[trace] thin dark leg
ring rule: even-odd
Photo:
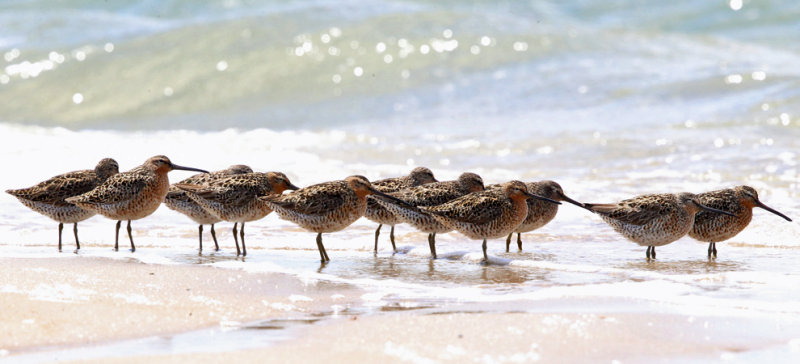
[[[506,240],[506,252],[509,252],[510,245],[513,234],[513,232],[509,234]]]
[[[78,222],[74,223],[74,227],[73,229],[75,238],[76,246],[76,250],[79,250],[80,248],[80,243],[78,237],[78,232],[77,223]]]
[[[484,262],[488,264],[489,262],[488,256],[487,253],[487,241],[488,240],[484,239],[482,244],[482,248],[484,257]]]
[[[118,244],[119,232],[121,225],[121,220],[118,220],[117,224],[116,225],[116,229],[115,240],[114,251],[118,251]]]
[[[319,253],[320,253],[321,261],[323,263],[330,260],[324,247],[322,240],[322,233],[318,233],[317,238],[316,236],[316,241]]]
[[[656,251],[655,246],[652,246],[651,254],[652,258],[652,259],[656,259]]]
[[[202,243],[202,239],[203,225],[201,224],[200,223],[198,228],[199,246],[199,252],[202,253],[203,247]]]
[[[395,239],[394,234],[395,226],[393,225],[391,225],[390,235],[390,239],[393,249],[393,250],[396,254],[397,250],[395,243]]]
[[[220,249],[217,240],[215,232],[214,224],[211,224],[211,230],[210,228],[211,235],[214,241],[215,245],[215,251],[219,251]]]
[[[713,247],[714,243],[712,242],[710,242],[708,246],[708,258],[711,259],[713,254]]]
[[[244,232],[245,224],[246,223],[242,222],[240,230],[240,236],[242,248],[242,255],[243,257],[246,256],[247,252],[246,254],[245,237],[244,239],[245,234]]]
[[[238,256],[241,254],[238,242],[238,231],[237,229],[238,223],[235,223],[232,231],[236,246],[236,255]]]
[[[132,232],[131,224],[131,220],[128,220],[127,226],[127,230],[131,245],[131,252],[135,252],[136,249],[135,248],[134,243],[132,237],[131,230]]]
[[[428,236],[428,240],[431,253],[433,259],[437,259],[437,255],[435,245],[435,233],[430,233]]]
[[[63,223],[59,223],[58,228],[59,237],[58,242],[58,251],[61,252],[62,250],[62,239]]]
[[[717,253],[716,244],[715,242],[711,243],[713,244],[713,257],[716,258],[717,258]]]
[[[522,247],[521,233],[518,232],[517,240],[517,244],[520,252],[523,250]]]
[[[647,260],[650,260],[651,258],[651,250],[652,246],[648,246],[646,252],[646,256]]]
[[[375,233],[374,252],[377,253],[378,249],[378,241],[380,233],[381,227],[382,229],[382,223],[381,225],[380,223],[375,232]]]

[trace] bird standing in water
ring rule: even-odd
[[[118,238],[122,220],[127,220],[127,230],[131,245],[131,251],[135,253],[135,247],[131,233],[131,220],[137,220],[152,214],[164,200],[170,186],[167,174],[173,170],[182,170],[209,173],[205,170],[189,167],[185,167],[173,164],[166,156],[159,155],[150,158],[143,164],[128,171],[116,174],[110,177],[97,187],[81,195],[68,198],[67,202],[72,203],[79,207],[102,215],[114,220],[118,220],[116,226],[115,245],[114,249],[118,251]]]
[[[187,194],[188,193],[175,186],[180,184],[204,185],[214,180],[232,175],[250,173],[254,172],[249,166],[243,165],[232,165],[226,169],[208,173],[202,173],[194,175],[175,184],[170,187],[165,199],[165,204],[169,209],[180,212],[188,217],[198,224],[199,252],[202,253],[203,247],[202,241],[203,225],[206,224],[210,225],[210,232],[214,242],[216,251],[220,251],[215,232],[214,224],[222,220],[201,207],[199,204],[190,198]]]
[[[271,195],[279,195],[288,189],[293,190],[299,189],[291,183],[286,175],[280,172],[254,172],[252,173],[233,175],[214,180],[205,185],[175,184],[179,188],[187,192],[188,196],[208,212],[225,221],[234,222],[233,234],[236,245],[237,255],[246,256],[247,253],[244,236],[245,223],[258,220],[272,212],[271,208],[261,201],[259,197]],[[242,247],[240,252],[237,236],[237,224],[241,224],[239,231]]]
[[[399,219],[428,234],[428,242],[432,257],[436,259],[435,237],[437,233],[446,233],[454,229],[444,224],[426,212],[416,207],[423,207],[439,205],[473,192],[484,191],[483,179],[475,173],[466,172],[461,174],[457,180],[430,183],[401,190],[391,195],[406,203],[399,204],[379,198],[374,199]]]
[[[83,170],[71,172],[55,176],[32,187],[13,190],[6,190],[6,192],[18,198],[25,206],[58,222],[59,226],[58,250],[62,251],[62,232],[64,223],[74,223],[73,229],[76,245],[76,253],[80,248],[77,224],[95,215],[93,211],[81,208],[65,199],[82,194],[90,191],[102,183],[111,176],[118,173],[118,164],[114,159],[106,158],[100,161],[93,170]]]
[[[275,196],[266,196],[260,198],[283,219],[293,222],[302,228],[317,233],[316,241],[322,263],[330,261],[322,241],[322,234],[342,230],[364,215],[367,207],[367,195],[378,195],[398,203],[404,204],[395,198],[383,193],[372,187],[368,179],[362,176],[354,175],[338,181],[326,182],[306,187],[285,195]]]
[[[732,238],[748,226],[752,218],[754,207],[760,207],[781,217],[788,221],[792,221],[789,217],[766,205],[759,200],[757,191],[751,187],[742,185],[732,188],[724,189],[702,193],[697,195],[698,200],[706,206],[735,213],[736,217],[705,212],[701,212],[696,215],[694,224],[688,235],[702,242],[708,242],[708,259],[716,258],[717,254],[716,243]]]
[[[425,167],[417,167],[411,171],[409,175],[401,177],[389,178],[371,182],[371,185],[377,190],[386,193],[392,193],[397,192],[403,189],[423,185],[429,183],[438,182],[433,175],[432,171]],[[394,251],[397,251],[395,243],[394,230],[396,224],[403,222],[373,198],[367,198],[367,209],[365,215],[366,218],[379,224],[375,232],[375,244],[374,251],[377,252],[378,246],[378,238],[383,225],[391,225],[390,240]]]
[[[485,264],[489,262],[487,251],[487,239],[504,237],[515,230],[526,218],[528,214],[528,199],[533,198],[554,204],[560,204],[560,202],[541,196],[529,193],[525,184],[519,181],[511,181],[503,184],[500,188],[471,193],[440,205],[420,208],[429,213],[442,223],[454,229],[472,239],[483,240],[482,246]]]

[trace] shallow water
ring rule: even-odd
[[[756,187],[763,202],[795,219],[791,224],[759,208],[747,230],[719,246],[719,259],[708,262],[705,245],[686,238],[657,249],[658,261],[645,262],[643,248],[624,240],[598,218],[571,205],[562,206],[553,223],[524,237],[524,251],[505,252],[503,240],[489,241],[490,266],[481,265],[480,243],[454,233],[437,235],[438,260],[430,261],[425,236],[405,226],[397,227],[399,254],[389,252],[388,228],[383,228],[378,255],[372,255],[374,224],[362,219],[346,230],[324,236],[332,263],[320,266],[313,235],[273,216],[247,225],[248,256],[243,263],[233,255],[228,223],[216,226],[223,252],[208,252],[210,237],[206,226],[206,253],[196,255],[196,224],[165,208],[133,224],[137,253],[112,253],[113,223],[97,216],[80,225],[83,254],[159,264],[199,264],[231,269],[284,272],[309,279],[354,284],[371,291],[362,305],[376,310],[418,306],[457,310],[460,305],[483,303],[500,310],[504,302],[533,302],[570,297],[607,297],[652,302],[669,311],[780,317],[800,312],[798,257],[800,253],[800,188],[797,165],[800,148],[800,100],[798,93],[797,1],[728,2],[640,2],[636,5],[572,1],[446,3],[422,1],[203,2],[173,0],[112,6],[100,1],[64,2],[43,12],[41,0],[0,4],[0,67],[0,154],[3,158],[2,188],[20,188],[70,170],[90,168],[102,157],[114,157],[124,171],[157,154],[167,154],[175,163],[212,170],[243,162],[260,171],[281,170],[299,187],[358,173],[373,179],[405,174],[415,165],[429,166],[440,180],[453,179],[464,170],[479,173],[488,184],[513,179],[558,181],[570,197],[585,202],[609,202],[644,193],[710,190],[744,184]],[[0,198],[0,253],[4,256],[55,256],[56,224],[31,212],[5,193]],[[65,246],[70,250],[72,233],[65,228]],[[189,176],[183,172],[172,172],[173,182]]]

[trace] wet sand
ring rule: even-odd
[[[40,259],[0,258],[0,294],[4,306],[0,313],[0,349],[8,356],[49,346],[75,346],[156,335],[163,335],[216,326],[237,326],[242,322],[289,316],[293,314],[330,309],[331,305],[359,297],[362,292],[350,286],[317,281],[309,283],[281,274],[252,273],[201,266],[143,264],[137,261],[121,261],[99,258],[76,257],[72,259],[48,258]]]
[[[679,361],[748,360],[748,356],[761,350],[785,351],[800,356],[800,344],[796,341],[791,344],[781,338],[781,323],[746,319],[655,314],[483,313],[458,313],[426,315],[404,313],[385,316],[353,317],[329,321],[308,329],[300,337],[263,349],[218,353],[188,354],[165,356],[131,357],[112,360],[119,363],[154,362],[174,363],[193,362],[321,362],[404,362],[423,363],[472,361],[490,363],[517,362],[651,362],[655,359],[670,362]],[[109,362],[105,359],[94,362]]]
[[[654,359],[688,362],[725,359],[744,360],[773,357],[790,360],[800,355],[800,321],[793,319],[704,313],[697,315],[669,313],[656,304],[628,299],[566,298],[528,302],[479,303],[410,309],[363,309],[362,291],[352,286],[315,280],[304,281],[284,274],[247,272],[203,266],[157,265],[100,258],[77,257],[73,258],[0,259],[1,295],[4,307],[0,312],[0,359],[34,362],[43,358],[30,355],[83,348],[90,352],[105,345],[107,354],[45,357],[83,362],[236,362],[351,362],[365,361],[426,363],[463,361],[496,362],[572,362],[603,361],[639,362]],[[107,347],[121,340],[171,335],[192,330],[227,327],[233,330],[247,326],[249,322],[314,316],[328,318],[295,326],[289,337],[252,348],[233,345],[228,337],[213,338],[214,348],[197,347],[177,352],[150,350],[117,352]],[[329,315],[332,308],[345,307],[342,314]],[[242,335],[258,335],[253,330]]]

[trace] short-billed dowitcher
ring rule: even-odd
[[[173,184],[170,188],[165,199],[165,205],[169,208],[185,215],[198,224],[199,250],[201,253],[203,249],[202,239],[203,225],[206,224],[210,225],[210,232],[214,242],[216,251],[220,251],[215,232],[215,223],[222,220],[210,213],[189,197],[186,192],[180,189]],[[243,165],[232,165],[226,169],[209,173],[202,173],[194,175],[177,183],[178,184],[204,185],[213,180],[232,175],[251,173],[253,172],[249,166]]]
[[[98,213],[111,219],[117,220],[114,249],[118,251],[118,238],[122,220],[127,220],[127,230],[131,246],[131,252],[136,251],[131,232],[131,220],[137,220],[152,214],[164,200],[169,188],[168,173],[173,170],[183,170],[207,173],[209,172],[201,169],[175,165],[165,156],[159,155],[150,158],[143,164],[128,171],[116,174],[108,178],[101,184],[89,192],[67,199],[67,202],[73,203],[79,207]]]
[[[245,223],[258,220],[272,212],[271,208],[261,201],[258,197],[272,195],[279,195],[286,190],[297,190],[298,188],[291,183],[286,175],[280,172],[254,172],[229,176],[213,180],[204,185],[176,184],[178,188],[187,192],[188,196],[208,212],[224,221],[234,222],[233,234],[236,245],[237,255],[247,256],[244,235]],[[237,236],[237,224],[241,224],[239,231],[242,247],[240,252]]]
[[[558,204],[554,204],[548,201],[543,201],[539,199],[532,198],[527,200],[528,209],[528,213],[526,218],[513,232],[509,234],[506,240],[506,252],[509,251],[512,236],[515,231],[517,234],[517,244],[520,251],[522,250],[522,246],[521,233],[529,232],[540,228],[544,226],[554,219],[558,211]],[[531,182],[526,183],[527,191],[532,194],[545,197],[557,201],[564,201],[583,208],[583,204],[572,199],[567,196],[560,185],[554,181],[546,180],[545,181]],[[496,187],[501,185],[493,185],[490,187]]]
[[[428,213],[407,205],[421,207],[438,205],[463,196],[469,193],[483,191],[484,185],[481,177],[473,173],[466,172],[460,175],[457,180],[430,183],[401,190],[391,195],[405,202],[406,206],[377,198],[375,200],[402,221],[408,223],[419,230],[428,234],[428,241],[432,257],[437,258],[435,246],[435,234],[440,233],[446,233],[454,229],[442,223]]]
[[[322,234],[342,230],[365,214],[367,206],[366,197],[371,194],[378,195],[400,204],[404,203],[375,189],[365,177],[357,175],[348,177],[343,180],[326,182],[306,187],[286,195],[261,197],[261,199],[283,219],[293,222],[302,228],[317,233],[316,241],[322,263],[330,260],[322,242]]]
[[[58,244],[58,250],[62,251],[62,232],[64,223],[74,223],[73,229],[76,245],[76,251],[80,249],[78,234],[77,223],[85,220],[95,215],[95,212],[81,208],[65,200],[68,198],[88,192],[102,183],[111,176],[118,173],[118,164],[114,159],[106,158],[100,161],[93,170],[83,170],[70,172],[55,176],[32,187],[14,190],[6,190],[6,192],[18,198],[24,205],[37,212],[59,222],[58,229],[59,233]]]
[[[702,211],[696,215],[694,224],[688,235],[697,240],[709,243],[708,252],[708,258],[716,258],[717,254],[716,243],[732,238],[744,229],[751,221],[754,207],[760,207],[777,215],[788,221],[792,221],[789,217],[766,205],[760,201],[756,190],[749,186],[739,186],[732,188],[724,189],[702,193],[697,195],[698,200],[706,206],[735,213],[735,217],[709,213]]]
[[[482,246],[484,258],[484,262],[488,262],[487,247],[487,239],[504,237],[515,230],[528,216],[528,204],[526,200],[533,198],[553,204],[561,204],[558,201],[541,196],[529,193],[525,184],[519,181],[510,181],[497,188],[472,193],[439,205],[419,208],[429,213],[442,223],[458,231],[471,239],[483,240]]]
[[[417,186],[433,182],[437,182],[431,170],[425,167],[417,167],[411,171],[409,175],[401,177],[389,178],[371,182],[372,186],[377,190],[386,193],[393,193],[403,189]],[[393,251],[397,251],[395,243],[394,232],[396,224],[403,223],[396,216],[387,210],[372,198],[368,198],[365,216],[368,219],[379,224],[375,232],[375,244],[374,251],[377,252],[378,246],[378,238],[383,224],[391,226],[390,239],[392,245]]]
[[[596,213],[616,231],[628,239],[642,246],[647,246],[646,256],[648,260],[656,258],[655,247],[668,244],[684,236],[691,230],[697,213],[703,210],[718,214],[736,216],[729,212],[706,206],[699,202],[695,194],[685,192],[676,194],[653,194],[643,195],[621,201],[617,203],[599,204],[583,203],[586,208]]]

